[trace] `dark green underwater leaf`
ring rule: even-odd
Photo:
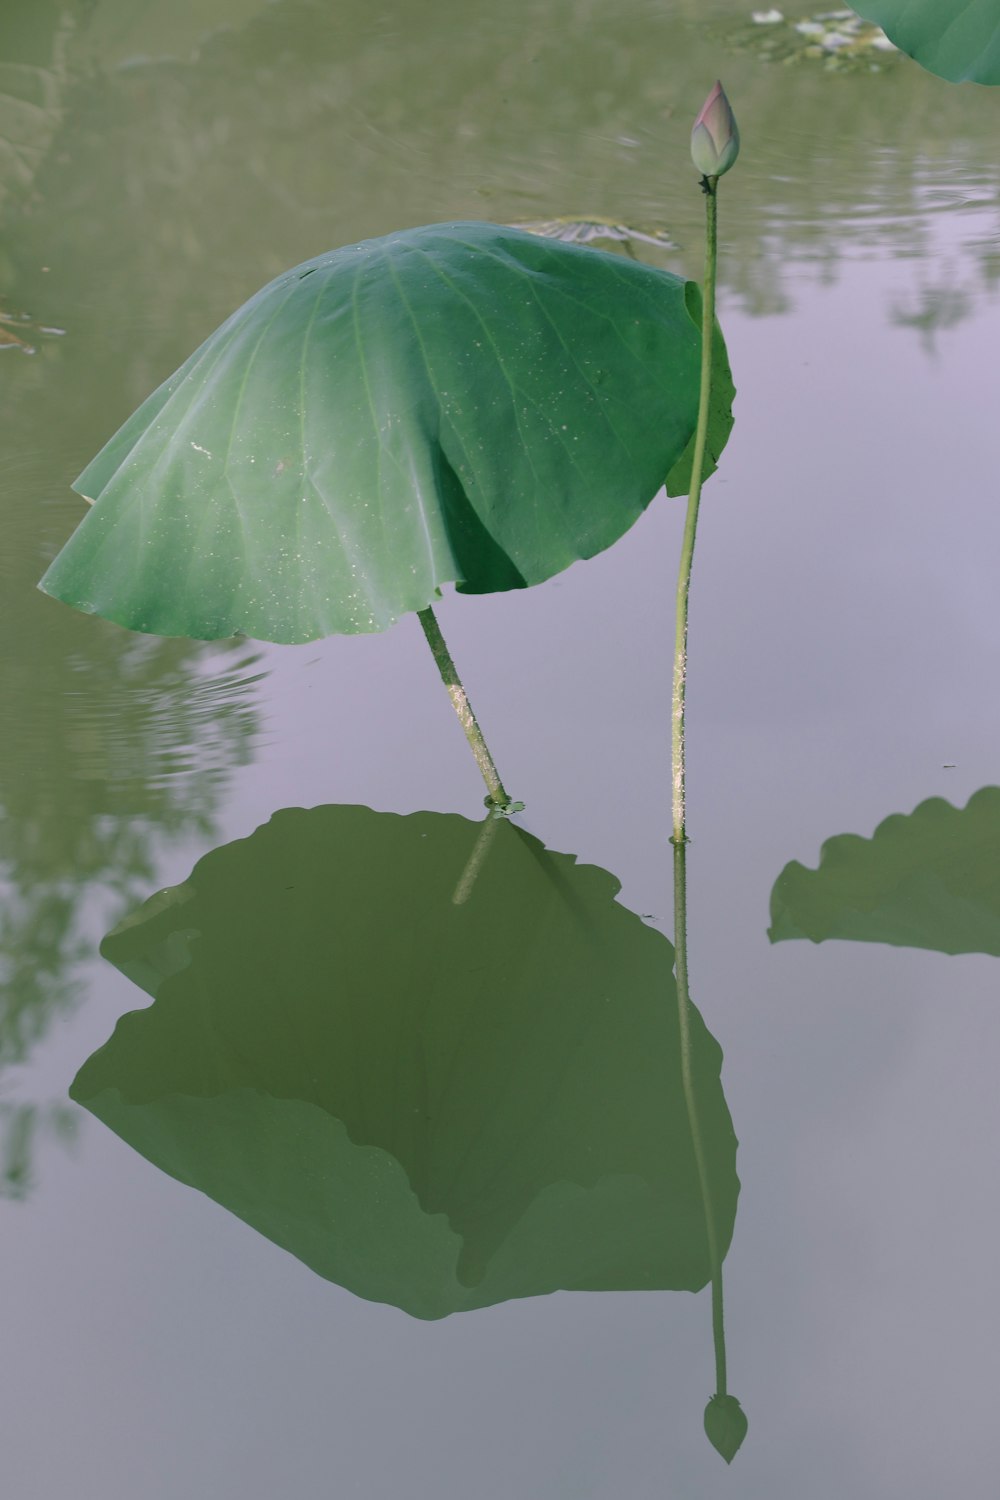
[[[682,1086],[677,1005],[670,944],[615,901],[618,883],[606,872],[554,853],[506,821],[493,819],[484,832],[460,817],[427,814],[399,817],[352,806],[281,811],[256,834],[205,856],[186,884],[161,894],[104,941],[104,954],[156,998],[151,1008],[122,1017],[110,1041],[81,1068],[71,1094],[160,1168],[212,1197],[319,1273],[361,1295],[428,1318],[558,1289],[700,1288],[711,1275],[703,1206]],[[690,1014],[693,1076],[721,1255],[729,1247],[736,1207],[735,1138],[720,1083],[721,1052],[695,1011]]]
[[[689,282],[615,255],[492,225],[467,223],[408,231],[325,254],[274,280],[239,310],[138,410],[80,477],[75,487],[96,503],[41,581],[43,590],[71,605],[148,633],[217,639],[237,633],[284,643],[385,628],[405,612],[426,607],[450,580],[471,593],[533,585],[611,545],[633,524],[670,473],[674,492],[695,430],[701,341]],[[710,455],[719,453],[731,426],[731,389],[720,335],[717,353],[719,396],[710,436]]]
[[[1000,788],[986,787],[977,792],[962,810],[937,797],[924,802],[910,815],[892,815],[879,825],[870,841],[848,833],[832,838],[823,844],[819,868],[812,871],[793,861],[781,873],[771,893],[771,941],[805,937],[816,943],[833,938],[931,949],[950,954],[977,952],[1000,955]]]
[[[863,17],[880,25],[894,44],[928,70],[952,82],[970,81],[995,85],[1000,84],[1000,5],[997,0],[857,0],[853,8]]]

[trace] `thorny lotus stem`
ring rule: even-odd
[[[511,806],[511,801],[501,781],[493,760],[432,609],[428,607],[416,612],[434,659],[485,782],[489,795],[488,800],[495,809],[505,813]]]
[[[686,847],[681,839],[674,842],[674,928],[678,1015],[683,1095],[690,1129],[703,1209],[711,1277],[712,1317],[716,1372],[716,1395],[727,1395],[727,1375],[724,1320],[722,1266],[708,1166],[705,1155],[692,1068],[690,1025],[691,1008],[687,956],[686,867]]]
[[[703,177],[701,183],[706,203],[706,257],[702,307],[700,392],[691,481],[677,585],[672,714],[672,793],[673,843],[682,845],[686,840],[685,771],[685,699],[687,664],[688,602],[707,436],[711,390],[712,343],[714,330],[717,247],[717,177]]]

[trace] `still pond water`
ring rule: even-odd
[[[0,1139],[5,1493],[19,1500],[273,1497],[776,1500],[996,1495],[999,1009],[991,797],[960,832],[905,846],[884,921],[871,894],[873,846],[847,845],[841,866],[848,942],[768,941],[770,893],[783,867],[937,796],[957,807],[999,778],[995,349],[1000,341],[999,92],[944,84],[886,52],[836,70],[789,42],[768,55],[748,4],[567,0],[184,1],[3,0],[0,40],[0,329],[36,349],[0,348],[4,733],[0,737]],[[674,1036],[665,1020],[672,924],[667,765],[672,599],[684,506],[660,498],[619,546],[526,593],[443,600],[439,614],[529,838],[505,825],[470,881],[483,790],[412,617],[385,634],[294,647],[149,641],[56,605],[34,584],[81,514],[69,483],[125,417],[233,308],[279,271],[339,244],[443,219],[611,221],[642,231],[630,248],[663,267],[699,276],[702,201],[687,153],[689,122],[720,73],[740,119],[744,154],[721,192],[721,312],[739,393],[733,439],[704,498],[694,581],[689,696],[689,953],[704,1106],[724,1147],[731,1115],[742,1185],[725,1273],[729,1381],[751,1424],[731,1469],[706,1443],[701,1414],[715,1384],[709,1292],[678,1289],[705,1280],[691,1172],[656,1146],[683,1133]],[[106,944],[101,938],[161,889],[180,886]],[[714,1181],[734,1209],[731,1149],[720,1148]],[[355,998],[336,1029],[325,1001],[339,991]]]

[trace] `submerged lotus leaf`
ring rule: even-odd
[[[535,584],[612,544],[632,525],[669,475],[672,494],[686,488],[698,406],[700,351],[697,288],[674,275],[609,254],[493,225],[460,222],[404,232],[324,254],[275,279],[234,314],[142,405],[75,483],[94,506],[47,572],[40,587],[62,601],[139,631],[208,639],[241,634],[281,643],[383,629],[404,613],[425,608],[448,581],[477,594]],[[721,336],[717,334],[715,396],[706,467],[710,472],[730,430],[732,387]]]
[[[892,42],[926,69],[952,82],[970,81],[994,85],[1000,84],[1000,8],[996,0],[856,0],[854,8],[861,16],[880,25]]]
[[[894,814],[882,822],[869,840],[846,833],[824,842],[819,868],[811,870],[793,861],[781,873],[771,893],[771,941],[804,937],[816,943],[833,938],[935,950],[948,954],[976,952],[1000,956],[1000,788],[986,787],[977,792],[962,810],[937,797],[923,802],[910,815]]]
[[[155,999],[150,1007],[122,1017],[108,1042],[82,1066],[71,1095],[159,1168],[207,1194],[325,1278],[425,1319],[561,1289],[698,1289],[712,1274],[703,1202],[683,1084],[677,999],[669,942],[617,902],[618,883],[606,872],[552,852],[506,820],[491,820],[481,829],[459,817],[425,813],[402,817],[355,806],[282,810],[251,836],[205,855],[184,885],[160,894],[106,939],[101,951]],[[688,1059],[721,1255],[729,1248],[737,1202],[736,1141],[720,1080],[721,1050],[692,1008]]]

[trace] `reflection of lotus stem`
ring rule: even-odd
[[[709,1174],[700,1126],[691,1064],[690,1003],[687,958],[686,908],[686,848],[681,840],[674,841],[674,879],[675,951],[682,1085],[691,1134],[705,1221],[712,1290],[712,1315],[716,1370],[716,1395],[727,1395],[727,1376],[724,1328],[722,1266],[720,1257],[714,1208],[711,1195]]]
[[[490,801],[501,810],[509,809],[511,801],[501,782],[494,763],[452,659],[432,609],[428,607],[416,613],[439,671],[487,787]]]
[[[459,880],[452,898],[452,904],[463,906],[470,896],[494,838],[501,819],[494,813],[489,813],[480,830],[475,845]]]
[[[706,258],[702,305],[700,398],[688,505],[683,540],[677,590],[672,716],[672,781],[673,839],[676,844],[686,841],[685,778],[685,697],[687,662],[688,599],[707,437],[711,383],[712,344],[713,340],[717,249],[717,177],[703,177],[702,184],[706,199]]]

